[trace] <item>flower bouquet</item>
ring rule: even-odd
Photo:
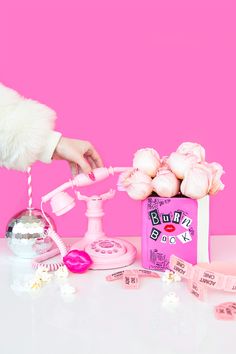
[[[141,149],[134,154],[133,167],[120,175],[118,183],[119,190],[126,191],[131,198],[137,200],[142,200],[142,263],[145,268],[163,271],[169,268],[169,258],[173,254],[193,264],[209,261],[209,195],[214,195],[225,187],[220,178],[224,172],[222,166],[216,162],[208,163],[205,158],[205,149],[199,144],[187,142],[180,145],[177,150],[169,155],[161,158],[157,151],[151,148]]]

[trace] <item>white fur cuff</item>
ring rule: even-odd
[[[60,133],[53,132],[56,115],[54,111],[45,105],[30,99],[26,99],[18,94],[17,92],[0,84],[0,166],[23,171],[37,160],[40,160],[44,162],[50,162],[54,150],[60,138]]]
[[[52,159],[53,154],[60,139],[62,135],[61,133],[54,131],[49,135],[46,145],[39,157],[39,161],[46,163],[50,163]]]

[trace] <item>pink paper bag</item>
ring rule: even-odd
[[[169,269],[169,258],[173,254],[193,264],[200,262],[209,262],[209,195],[199,200],[195,200],[187,197],[162,198],[157,196],[151,196],[142,202],[142,264],[144,268],[162,271]]]

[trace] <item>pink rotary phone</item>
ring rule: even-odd
[[[73,272],[79,273],[84,272],[87,268],[94,269],[110,269],[130,265],[135,260],[136,254],[136,248],[129,242],[116,238],[110,238],[105,235],[102,229],[102,218],[104,214],[102,206],[104,201],[113,198],[115,194],[114,189],[108,192],[98,196],[96,195],[88,197],[75,190],[75,193],[78,199],[87,202],[87,208],[86,215],[88,218],[88,229],[85,235],[82,239],[73,245],[72,249],[68,252],[64,243],[52,228],[48,230],[48,234],[54,241],[58,248],[51,251],[36,258],[32,266],[39,267],[41,262],[56,255],[60,252],[63,258],[63,262],[50,264],[49,267],[53,270],[64,264]],[[68,194],[64,191],[68,188],[87,186],[107,178],[115,173],[120,173],[128,169],[124,167],[108,168],[103,167],[93,170],[94,176],[94,182],[87,174],[80,174],[48,194],[42,197],[41,207],[45,218],[47,218],[43,210],[43,203],[50,201],[53,213],[59,216],[64,214],[70,210],[75,206],[75,200]]]

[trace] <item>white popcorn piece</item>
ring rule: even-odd
[[[60,286],[61,295],[72,295],[76,293],[76,288],[68,284],[65,284]]]
[[[164,282],[168,282],[167,283],[173,282],[174,278],[174,272],[168,270],[167,269],[162,277],[162,281]]]
[[[35,271],[36,276],[46,273],[49,273],[49,269],[47,267],[43,266],[39,266],[36,271],[36,273]]]
[[[168,283],[176,282],[181,281],[181,277],[177,274],[172,271],[168,270],[167,269],[162,277],[162,281]]]
[[[163,299],[162,304],[164,307],[168,307],[170,308],[175,307],[177,306],[179,302],[179,298],[174,292],[170,292],[170,293],[166,295]]]
[[[47,283],[51,281],[53,276],[54,275],[50,274],[49,269],[45,267],[40,267],[36,270],[35,275],[35,280],[37,281],[41,281]]]
[[[38,290],[42,288],[43,284],[42,280],[38,279],[33,279],[32,282],[29,283],[29,290]],[[26,286],[27,288],[27,285]]]
[[[30,292],[36,290],[38,290],[42,288],[43,284],[42,280],[34,278],[33,279],[21,281],[19,280],[15,280],[11,286],[12,290],[17,293]]]
[[[67,267],[65,266],[60,266],[57,271],[54,272],[56,273],[54,273],[57,278],[60,279],[64,279],[68,277],[69,276],[69,272]]]
[[[174,275],[174,281],[177,282],[181,281],[182,280],[180,275],[176,273]]]
[[[47,283],[51,281],[53,276],[53,275],[48,273],[44,273],[42,274],[37,278],[36,276],[36,279],[38,279],[45,283]]]

